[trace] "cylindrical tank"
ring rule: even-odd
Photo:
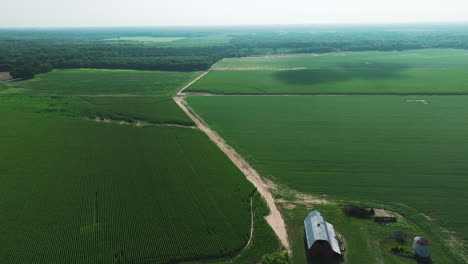
[[[415,237],[413,243],[413,251],[416,256],[423,257],[425,258],[430,256],[430,246],[431,244],[429,240],[425,238],[421,237]]]

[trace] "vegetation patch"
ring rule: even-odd
[[[151,262],[156,263],[165,263],[188,259],[199,259],[227,256],[243,247],[249,238],[251,225],[250,198],[253,187],[242,174],[202,132],[193,129],[156,127],[135,128],[130,126],[95,123],[52,113],[29,111],[25,107],[1,103],[0,108],[2,118],[0,133],[0,177],[2,182],[0,203],[2,232],[0,254],[6,263],[35,263],[39,259],[51,263],[77,262],[82,263],[114,263],[119,258],[131,263]],[[257,258],[267,252],[258,252]],[[42,102],[28,102],[38,104]]]
[[[188,83],[199,74],[196,72],[170,72],[148,71],[124,70],[107,70],[85,69],[70,69],[68,70],[55,70],[49,73],[40,75],[34,79],[26,81],[12,83],[15,87],[28,89],[27,94],[42,95],[110,95],[114,94],[121,95],[171,95]]]
[[[190,126],[194,125],[193,121],[180,109],[170,97],[156,96],[82,96],[80,97],[74,96],[2,96],[0,100],[2,104],[10,106],[18,110],[39,113],[51,114],[91,119],[95,119],[124,121],[129,123],[144,122],[151,124],[169,124]]]
[[[154,42],[158,43],[163,42],[171,42],[179,40],[184,39],[184,37],[152,37],[138,36],[136,37],[119,37],[115,38],[105,39],[107,41],[128,41],[147,42]]]
[[[206,92],[218,94],[468,94],[468,77],[462,69],[445,70],[435,69],[320,69],[269,71],[212,71],[185,91],[190,92]]]
[[[423,50],[393,51],[380,52],[376,51],[350,52],[315,54],[295,54],[276,56],[271,55],[245,58],[232,58],[221,60],[213,66],[213,69],[221,68],[238,68],[236,69],[249,68],[291,69],[300,67],[328,69],[345,68],[359,68],[363,69],[370,68],[382,68],[386,69],[399,68],[426,68],[465,69],[468,64],[468,58],[463,56],[467,50],[459,49],[425,49]],[[427,60],[429,56],[432,60]]]
[[[353,96],[331,97],[302,96],[276,97],[246,97],[226,96],[222,97],[190,97],[188,101],[198,114],[257,169],[263,175],[296,190],[317,195],[323,194],[346,200],[375,201],[405,204],[436,219],[451,230],[456,230],[459,237],[463,239],[468,235],[464,205],[468,202],[463,192],[468,184],[465,174],[468,169],[465,159],[467,139],[464,132],[468,127],[466,98],[461,96],[419,97],[432,103],[427,105],[404,102],[407,97],[393,96]]]

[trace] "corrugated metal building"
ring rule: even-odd
[[[320,255],[325,256],[341,255],[341,253],[334,229],[332,225],[324,220],[324,219],[318,211],[313,211],[305,218],[304,222],[306,239],[307,241],[307,247],[311,255],[316,256]]]

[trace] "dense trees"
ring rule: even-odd
[[[247,56],[277,53],[319,53],[339,51],[358,51],[375,50],[382,51],[429,48],[455,48],[468,49],[468,30],[466,26],[447,25],[443,26],[402,26],[398,29],[387,27],[314,27],[310,26],[246,28],[201,28],[117,29],[26,30],[0,30],[0,71],[11,71],[14,77],[30,78],[39,73],[47,72],[55,68],[97,68],[184,71],[205,70],[221,58]],[[105,39],[119,37],[120,36],[155,36],[188,37],[184,40],[166,43],[152,43],[125,41],[112,42]],[[227,40],[222,43],[199,40],[221,35]]]

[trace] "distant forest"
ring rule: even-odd
[[[276,26],[252,27],[207,27],[127,28],[50,29],[0,29],[0,71],[9,71],[14,78],[32,78],[36,74],[49,72],[54,69],[79,68],[154,70],[175,71],[194,71],[205,70],[222,58],[286,53],[322,53],[342,51],[398,51],[412,49],[445,48],[468,49],[468,25],[396,25],[390,26]],[[143,42],[118,39],[126,37],[159,37],[176,37],[183,38],[170,42]]]

